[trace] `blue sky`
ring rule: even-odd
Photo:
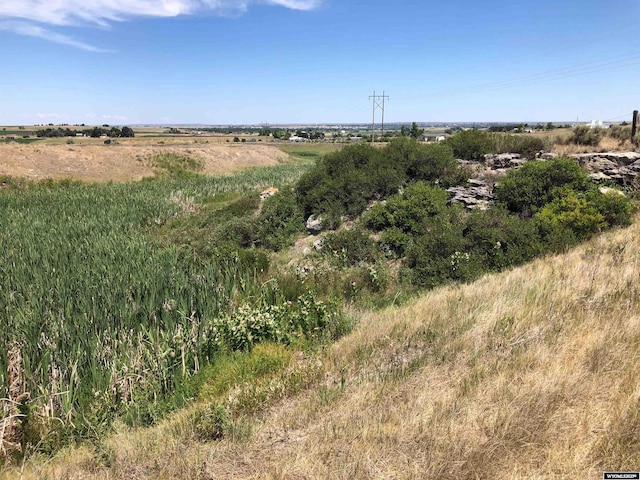
[[[640,108],[639,0],[540,0],[525,2],[510,0],[450,0],[446,2],[373,0],[4,0],[0,1],[0,124],[80,123],[91,124],[162,124],[343,123],[370,122],[372,108],[368,97],[374,92],[390,95],[385,110],[385,122],[438,121],[507,121],[630,120],[632,110]]]

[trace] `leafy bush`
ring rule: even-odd
[[[629,197],[617,190],[613,189],[606,189],[602,191],[595,189],[587,193],[586,198],[587,202],[592,205],[603,217],[608,227],[619,226],[629,226],[632,222],[632,216],[635,210],[634,206]]]
[[[555,196],[554,192],[559,187],[566,187],[578,191],[585,191],[589,183],[588,177],[576,162],[567,158],[560,158],[548,161],[536,161],[528,162],[518,169],[511,171],[500,180],[496,188],[496,195],[497,201],[505,206],[509,211],[526,216],[531,216],[542,207],[553,200]]]
[[[492,145],[491,136],[485,132],[477,130],[466,130],[457,133],[447,139],[446,143],[451,147],[456,158],[472,161],[483,162],[485,154],[492,152]]]
[[[548,140],[542,138],[530,136],[502,134],[493,134],[491,138],[492,142],[492,151],[496,153],[517,153],[528,159],[534,159],[539,152],[550,150],[550,145]]]
[[[256,223],[257,233],[257,242],[261,245],[271,250],[278,251],[292,244],[292,236],[298,233],[303,232],[305,227],[302,216],[297,204],[296,200],[290,190],[284,189],[264,201],[262,209]]]
[[[366,144],[350,145],[339,151],[330,153],[317,162],[315,168],[302,177],[297,186],[298,201],[306,219],[311,214],[319,214],[333,226],[338,223],[341,216],[354,216],[363,212],[370,201],[385,198],[396,193],[401,186],[420,180],[448,185],[466,181],[468,175],[457,163],[450,147],[443,145],[423,145],[410,138],[393,139],[384,149],[378,149]]]
[[[499,270],[524,263],[534,258],[544,252],[544,247],[540,239],[536,225],[532,222],[518,217],[501,208],[492,208],[486,211],[474,211],[467,216],[464,232],[465,241],[472,255],[479,257],[486,270]]]
[[[317,162],[315,168],[300,179],[297,186],[298,200],[305,217],[314,214],[328,215],[335,218],[344,215],[357,215],[363,211],[370,200],[386,196],[396,191],[403,181],[402,176],[390,165],[381,158],[380,150],[366,144],[358,144],[345,147],[341,150],[330,153]]]
[[[462,183],[468,179],[468,172],[460,167],[450,146],[444,143],[437,143],[425,145],[405,136],[393,140],[382,152],[382,156],[389,164],[394,165],[408,182],[423,181],[442,184],[446,186]]]
[[[405,263],[405,275],[413,285],[421,287],[431,288],[453,280],[468,280],[474,277],[476,269],[476,259],[469,253],[465,251],[465,241],[463,235],[463,227],[462,223],[447,221],[440,216],[431,220],[426,234],[416,237],[408,248]]]
[[[580,197],[572,190],[564,188],[553,201],[543,207],[534,217],[544,239],[552,250],[558,250],[588,239],[606,227],[607,223],[604,217],[593,204],[588,202],[585,197]]]
[[[264,341],[289,343],[299,340],[307,341],[327,340],[337,338],[348,331],[349,325],[339,312],[336,305],[318,300],[314,292],[307,292],[299,297],[296,302],[287,302],[283,304],[266,303],[255,306],[244,304],[233,312],[213,320],[208,336],[214,351],[235,350],[250,350],[256,345]]]
[[[424,220],[442,213],[447,207],[449,195],[443,188],[429,186],[426,182],[418,182],[409,186],[401,193],[388,198],[385,204],[379,203],[363,216],[364,225],[375,231],[379,231],[394,227],[398,228],[401,232],[415,235],[424,233]]]
[[[383,231],[379,240],[380,249],[388,256],[393,257],[400,257],[404,256],[406,249],[412,240],[412,236],[404,232],[399,227],[390,227]]]
[[[377,253],[375,243],[368,236],[365,232],[359,229],[343,230],[335,232],[331,232],[324,237],[324,244],[322,252],[330,256],[339,265],[344,267],[351,266],[363,263],[369,263],[374,261]]]

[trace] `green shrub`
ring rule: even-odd
[[[304,231],[305,226],[302,215],[295,198],[289,189],[284,189],[264,201],[262,209],[256,223],[257,233],[257,242],[261,245],[271,250],[278,251],[292,244],[292,240],[293,236]]]
[[[301,178],[296,187],[299,203],[306,219],[311,214],[329,215],[335,219],[343,215],[354,216],[360,214],[371,199],[384,197],[396,191],[403,181],[403,177],[390,165],[382,160],[380,150],[366,144],[356,144],[328,154],[318,161],[313,169]]]
[[[537,227],[534,223],[514,215],[503,209],[497,208],[492,208],[486,211],[475,210],[467,216],[464,232],[464,236],[469,249],[473,255],[479,257],[486,270],[499,270],[527,262],[544,252],[544,247],[540,239]]]
[[[402,193],[389,197],[385,204],[377,204],[363,216],[364,225],[375,231],[380,231],[394,226],[404,233],[415,235],[424,233],[424,223],[425,219],[439,215],[446,210],[449,196],[445,189],[433,187],[424,182],[418,182],[408,186]]]
[[[412,181],[426,181],[430,183],[437,183],[445,187],[460,184],[466,182],[469,176],[469,172],[461,168],[456,159],[451,146],[445,143],[433,143],[435,144],[420,145],[418,154],[408,166],[407,173],[408,178]]]
[[[469,280],[475,277],[479,269],[477,265],[478,260],[465,250],[465,240],[463,236],[463,223],[453,222],[438,217],[429,221],[428,233],[415,238],[407,250],[405,265],[409,270],[404,272],[414,286],[430,288],[455,280]]]
[[[589,203],[585,197],[579,197],[573,190],[563,189],[553,201],[546,205],[535,215],[534,219],[550,248],[556,251],[588,239],[608,226],[604,216],[598,210],[593,203]]]
[[[528,159],[534,159],[539,152],[550,150],[550,142],[542,138],[524,135],[497,134],[493,134],[491,138],[492,142],[491,150],[496,153],[517,153]]]
[[[634,205],[630,199],[620,191],[613,189],[607,189],[603,192],[594,189],[586,194],[586,201],[596,209],[603,217],[608,227],[619,226],[627,226],[632,224],[632,216],[635,211]]]
[[[399,227],[390,227],[383,231],[379,240],[380,249],[388,256],[398,258],[404,256],[406,250],[412,239],[412,236],[404,232]]]
[[[324,237],[324,243],[322,251],[325,255],[329,255],[338,265],[344,267],[373,262],[375,260],[377,251],[374,241],[370,239],[366,232],[359,229],[343,230],[329,233]]]
[[[447,139],[446,143],[451,147],[456,158],[472,161],[483,162],[485,154],[491,153],[492,145],[491,136],[486,132],[475,130],[466,130],[457,133]]]
[[[446,186],[463,182],[468,178],[468,173],[458,165],[449,146],[440,144],[424,145],[410,138],[393,139],[384,149],[378,149],[366,144],[350,145],[339,151],[330,153],[317,162],[313,170],[302,177],[297,186],[298,201],[305,217],[315,214],[331,220],[330,225],[338,224],[341,216],[354,216],[362,213],[371,201],[385,198],[396,193],[401,186],[417,181],[426,181],[430,183],[439,183]]]
[[[531,216],[546,204],[553,200],[555,190],[559,187],[566,187],[579,191],[585,191],[589,183],[588,176],[573,159],[560,158],[548,161],[534,161],[525,163],[521,168],[511,171],[498,182],[496,189],[496,199],[510,211],[525,216]]]

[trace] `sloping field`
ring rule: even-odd
[[[485,277],[469,285],[440,288],[426,294],[410,305],[377,312],[353,312],[360,324],[354,332],[315,357],[295,356],[291,367],[265,388],[277,393],[255,413],[230,419],[221,440],[203,442],[196,439],[193,408],[152,429],[121,430],[105,441],[99,452],[87,449],[75,450],[44,466],[37,461],[26,469],[35,478],[195,478],[310,479],[601,478],[603,470],[636,470],[640,468],[640,225],[636,222],[631,228],[608,233],[564,255],[542,259],[512,271]],[[285,396],[288,375],[299,375],[308,364],[321,365],[323,373],[313,387]],[[226,399],[226,406],[258,390],[258,386],[238,385]]]
[[[163,146],[139,144],[133,145],[71,145],[35,144],[28,145],[14,143],[4,144],[0,143],[0,175],[8,175],[28,178],[32,180],[53,179],[70,179],[90,182],[131,181],[153,176],[154,170],[149,160],[155,153],[177,153],[189,156],[203,161],[203,173],[231,173],[248,167],[271,166],[287,160],[289,156],[273,146],[253,145],[224,145],[204,144]]]

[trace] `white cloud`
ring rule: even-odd
[[[93,52],[107,52],[107,51],[75,39],[69,36],[51,31],[42,27],[21,21],[0,21],[0,30],[8,31],[22,35],[36,37],[60,44],[67,45]]]
[[[313,10],[321,4],[322,0],[1,0],[0,5],[0,18],[13,19],[18,19],[59,26],[66,25],[92,24],[105,26],[114,21],[122,21],[135,17],[171,17],[190,14],[211,12],[219,14],[244,12],[253,4],[264,4],[278,6],[298,10]]]
[[[56,122],[58,123],[63,122],[67,122],[70,118],[68,114],[50,113],[36,113],[34,118],[37,118],[39,122],[45,123],[50,122]]]
[[[127,117],[123,115],[103,115],[100,117],[104,120],[108,120],[123,121],[127,120]]]
[[[285,7],[289,9],[308,11],[317,8],[325,0],[0,0],[0,29],[23,35],[42,38],[49,41],[94,52],[108,52],[64,34],[55,32],[38,24],[60,27],[86,25],[108,27],[110,23],[138,17],[171,17],[201,13],[212,13],[222,15],[243,13],[253,4],[261,4]]]

